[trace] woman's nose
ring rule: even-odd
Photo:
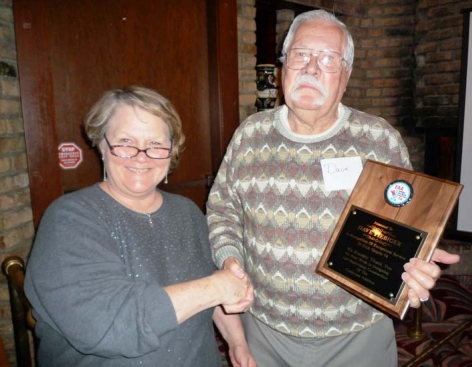
[[[137,155],[134,158],[139,161],[145,161],[149,159],[151,159],[147,156],[146,151],[142,150],[140,151],[139,151]]]

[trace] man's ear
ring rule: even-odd
[[[346,71],[346,79],[345,84],[344,91],[346,91],[347,87],[351,74],[352,70],[352,66],[347,70]]]

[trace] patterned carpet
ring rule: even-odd
[[[424,335],[423,339],[417,340],[408,336],[408,329],[413,326],[413,310],[409,310],[403,321],[395,320],[395,326],[397,339],[399,367],[472,367],[472,276],[466,277],[458,277],[444,276],[437,281],[429,301],[424,303],[423,307],[421,328]],[[231,366],[226,356],[226,345],[220,341],[220,350],[222,354],[223,366]]]
[[[444,276],[437,281],[436,287],[432,290],[430,300],[423,305],[422,320],[422,330],[425,336],[422,340],[416,340],[408,336],[407,329],[412,326],[413,310],[409,311],[404,320],[395,322],[397,341],[399,352],[399,366],[406,367],[414,366],[429,367],[472,367],[472,284],[469,277],[460,279]],[[408,362],[416,357],[416,364]],[[424,354],[423,358],[417,357]]]

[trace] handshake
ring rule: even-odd
[[[239,313],[246,312],[254,301],[254,290],[248,275],[246,274],[238,260],[233,257],[231,257],[225,260],[223,269],[215,272],[212,277],[219,292],[221,297],[221,301],[220,303],[226,313]]]

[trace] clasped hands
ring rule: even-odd
[[[226,259],[222,270],[217,271],[215,274],[223,280],[224,292],[225,296],[224,300],[221,304],[225,312],[229,314],[246,312],[254,301],[254,290],[248,275],[246,273],[237,259],[231,256],[230,258]]]

